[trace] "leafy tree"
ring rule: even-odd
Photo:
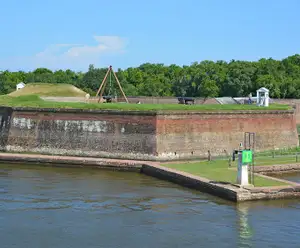
[[[245,61],[237,61],[233,60],[228,63],[220,60],[215,62],[207,60],[199,62],[195,62],[190,65],[179,66],[174,64],[168,66],[159,63],[153,64],[149,63],[145,63],[135,68],[131,67],[125,70],[118,69],[116,73],[121,83],[126,94],[133,96],[139,95],[146,96],[180,96],[203,97],[232,96],[248,96],[249,93],[255,93],[259,87],[265,87],[269,88],[271,97],[276,98],[300,98],[300,55],[296,54],[280,60],[276,60],[271,58],[265,58],[255,62]],[[87,72],[77,72],[70,70],[62,70],[52,71],[47,68],[38,68],[31,72],[26,72],[20,71],[12,72],[7,70],[0,72],[0,94],[6,94],[15,90],[16,84],[22,81],[26,83],[31,83],[35,82],[44,83],[66,83],[71,84],[82,89],[91,95],[95,95],[107,71],[107,68],[97,68],[93,65],[90,65]],[[110,88],[108,77],[108,83],[104,94],[114,94],[115,91],[119,96],[121,94],[115,80],[112,76],[112,84]]]
[[[217,97],[219,94],[219,87],[217,85],[216,81],[210,79],[206,79],[202,82],[201,87],[201,95],[205,97]]]

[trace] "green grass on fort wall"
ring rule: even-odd
[[[268,107],[259,107],[255,105],[221,105],[217,104],[207,105],[192,105],[170,104],[138,104],[116,103],[95,103],[73,102],[58,102],[46,101],[42,100],[39,96],[35,95],[30,95],[14,97],[6,95],[0,97],[0,106],[17,107],[45,108],[51,108],[74,109],[91,109],[98,110],[96,109],[119,110],[154,111],[157,110],[180,110],[203,111],[221,111],[244,110],[288,110],[291,108],[289,105],[277,104],[272,104]]]

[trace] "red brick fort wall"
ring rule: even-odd
[[[57,154],[86,156],[109,157],[140,159],[151,157],[156,155],[156,118],[155,114],[126,113],[115,111],[88,112],[62,111],[54,112],[42,110],[37,111],[19,110],[15,110],[12,115],[6,149],[12,151],[35,152],[59,155]]]
[[[244,136],[244,132],[256,132],[256,150],[259,151],[280,148],[294,147],[298,145],[298,141],[296,129],[295,115],[289,111],[250,111],[248,112],[214,113],[198,113],[184,114],[180,113],[176,114],[162,114],[157,116],[157,143],[158,155],[163,159],[180,158],[207,157],[209,149],[212,155],[225,155],[224,150],[230,153],[239,146],[239,142],[243,142]]]
[[[91,156],[129,159],[148,160],[189,159],[203,157],[207,157],[207,150],[211,152],[212,156],[223,155],[225,150],[229,153],[234,149],[238,148],[239,143],[243,141],[244,132],[256,132],[256,150],[260,151],[272,149],[294,147],[298,145],[298,138],[296,128],[296,119],[293,111],[242,111],[213,113],[205,112],[153,112],[113,111],[63,110],[29,109],[21,108],[17,109],[3,108],[0,111],[0,148],[5,151],[24,152],[33,152],[57,155]]]

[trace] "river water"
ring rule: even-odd
[[[291,181],[298,183],[300,183],[300,172],[294,172],[292,173],[285,173],[278,176],[275,175],[276,177]]]
[[[149,177],[138,173],[109,171],[92,169],[70,169],[28,166],[6,165],[1,164],[0,169],[0,248],[22,247],[27,248],[54,248],[127,247],[131,248],[164,247],[226,247],[230,248],[239,247],[300,247],[300,202],[296,200],[272,201],[265,201],[236,204],[205,194],[178,186],[174,184]]]

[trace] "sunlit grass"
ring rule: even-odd
[[[298,159],[297,159],[295,154],[294,154],[291,155],[282,156],[268,157],[261,157],[257,158],[254,162],[255,162],[255,166],[261,166],[276,165],[287,164],[300,163],[300,153]]]
[[[251,110],[287,110],[290,108],[288,105],[274,104],[267,108],[255,106],[256,105],[223,105],[219,104],[207,105],[193,105],[171,104],[138,104],[116,103],[95,103],[73,102],[60,102],[46,101],[42,100],[39,96],[35,95],[29,95],[23,96],[13,97],[9,95],[0,96],[0,106],[23,107],[50,108],[80,109],[98,109],[121,110],[133,110],[140,111],[163,110],[172,110],[174,111],[179,110],[202,111],[218,111]]]
[[[228,166],[228,160],[216,160],[214,161],[207,161],[187,163],[165,163],[161,165],[163,166],[186,172],[194,175],[206,178],[213,181],[227,182],[232,183],[236,183],[237,176],[237,172],[236,170],[237,166],[236,162],[232,163],[231,167]],[[274,186],[278,186],[287,185],[286,183],[275,180],[267,179],[258,175],[254,175],[254,185],[257,187]],[[270,163],[271,165],[271,160]]]
[[[60,84],[40,83],[32,83],[28,84],[23,88],[17,91],[15,91],[9,94],[9,96],[15,97],[20,96],[35,95],[42,96],[46,96],[67,97],[83,97],[87,94],[86,93],[80,89],[70,84]]]

